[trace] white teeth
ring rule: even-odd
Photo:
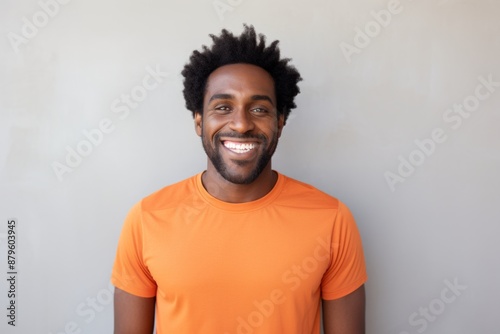
[[[253,143],[238,143],[226,141],[223,142],[224,146],[234,152],[239,153],[244,153],[249,151],[255,148],[255,144]]]

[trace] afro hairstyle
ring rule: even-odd
[[[190,62],[185,65],[181,73],[184,78],[184,86],[183,93],[186,103],[186,108],[192,112],[194,118],[196,112],[202,113],[203,107],[203,100],[206,89],[207,80],[210,74],[219,67],[230,64],[243,63],[252,64],[260,67],[267,71],[274,80],[278,114],[283,114],[285,122],[291,109],[295,108],[294,98],[300,91],[297,83],[302,80],[296,68],[288,63],[292,59],[286,58],[280,59],[280,51],[278,47],[279,40],[274,41],[266,48],[265,41],[265,36],[261,34],[257,36],[253,26],[244,25],[244,30],[240,36],[235,36],[224,28],[219,36],[209,34],[213,41],[211,48],[203,45],[201,51],[195,50],[190,57]]]

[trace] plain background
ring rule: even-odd
[[[7,281],[0,279],[0,332],[5,333],[112,333],[112,309],[109,279],[119,233],[126,213],[133,204],[151,192],[204,170],[206,162],[199,138],[195,135],[191,115],[183,106],[181,70],[192,51],[210,43],[209,33],[218,34],[223,27],[240,34],[243,22],[252,24],[271,41],[279,38],[283,56],[290,57],[304,79],[296,105],[280,141],[273,167],[285,174],[311,184],[343,200],[353,211],[363,238],[369,274],[367,289],[367,330],[369,334],[457,333],[498,333],[500,262],[499,224],[500,182],[500,87],[480,88],[482,99],[473,98],[481,78],[500,83],[500,1],[489,0],[432,0],[368,1],[266,1],[262,0],[130,1],[73,0],[65,4],[47,0],[1,0],[0,13],[0,277],[6,277],[7,219],[17,218],[18,232],[17,327],[7,326]],[[68,150],[79,148],[88,154],[58,178],[53,165],[66,165]],[[166,72],[157,87],[140,96],[142,81],[150,68]],[[113,103],[133,91],[140,100],[127,114],[113,112]],[[113,129],[89,148],[84,132],[92,132],[105,119]],[[471,111],[461,115],[452,109],[465,102]],[[41,13],[43,3],[54,3],[51,16]],[[15,48],[12,36],[23,38],[23,28],[28,37]],[[437,128],[441,142],[428,142]],[[390,17],[379,18],[389,6],[393,11]],[[24,26],[37,21],[36,32]],[[392,189],[387,174],[394,182]]]

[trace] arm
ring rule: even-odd
[[[365,334],[365,292],[364,285],[363,285],[353,292],[341,298],[333,300],[323,300],[322,306],[323,310],[323,316],[324,334]]]
[[[154,329],[155,307],[155,297],[147,298],[135,296],[118,288],[115,288],[114,299],[114,334],[152,334]]]

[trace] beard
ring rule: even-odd
[[[204,134],[202,125],[201,139],[203,147],[209,159],[219,174],[226,180],[234,184],[250,184],[256,180],[269,163],[276,149],[278,142],[278,136],[277,131],[273,132],[270,143],[264,135],[248,135],[236,133],[217,133],[214,137],[213,144]],[[256,164],[248,173],[239,173],[231,171],[227,164],[223,159],[221,152],[220,152],[222,144],[220,140],[221,137],[243,139],[258,139],[260,143],[257,148],[264,147],[263,152],[257,157],[256,162],[252,161],[246,161],[232,160],[233,163],[242,167],[249,164]]]

